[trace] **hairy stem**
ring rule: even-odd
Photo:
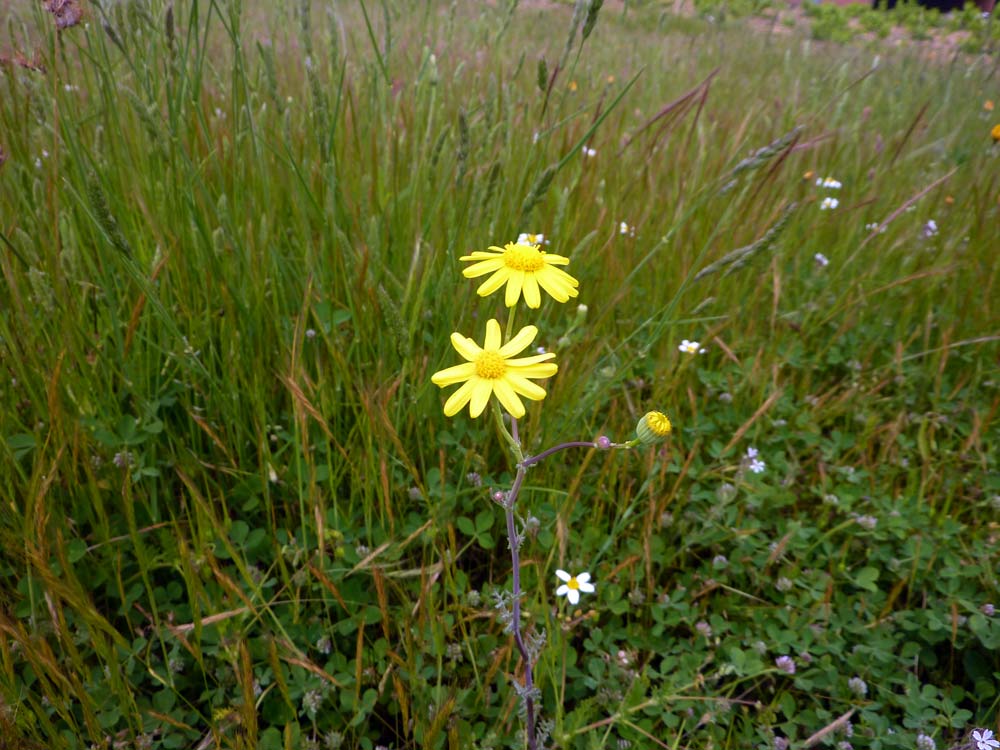
[[[514,509],[519,491],[527,469],[521,464],[518,468],[514,482],[505,502],[505,515],[509,546],[511,551],[513,580],[512,587],[512,613],[511,628],[514,639],[525,666],[525,685],[526,733],[529,750],[536,750],[535,719],[534,701],[532,696],[533,684],[533,677],[531,657],[522,638],[520,623],[521,601],[520,566],[519,550],[521,542],[515,526]]]

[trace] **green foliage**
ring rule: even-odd
[[[801,742],[852,708],[853,747],[910,748],[920,732],[947,746],[997,714],[1000,642],[998,559],[996,156],[981,106],[996,84],[988,67],[937,66],[904,51],[881,50],[879,67],[853,50],[668,17],[652,4],[566,7],[495,4],[266,4],[160,2],[89,5],[88,24],[57,32],[39,2],[5,8],[10,48],[38,51],[41,71],[7,60],[0,66],[0,362],[0,747],[517,747],[516,651],[497,619],[492,597],[512,580],[500,514],[489,493],[510,487],[512,472],[487,421],[445,417],[430,373],[454,361],[448,335],[476,330],[500,305],[459,275],[458,255],[542,231],[580,279],[583,308],[531,314],[561,369],[520,425],[526,453],[603,434],[625,441],[647,407],[668,411],[676,430],[661,450],[563,452],[530,469],[522,493],[525,628],[549,638],[534,672],[560,748],[632,746],[766,747],[779,735]],[[556,568],[591,572],[598,591],[573,608],[554,596]],[[852,28],[846,12],[813,8],[813,35],[833,39]],[[986,41],[996,28],[964,12],[962,24]],[[858,25],[880,33],[882,16],[861,10]],[[765,6],[725,2],[725,13],[740,17]],[[679,353],[681,338],[701,340],[705,354]],[[900,14],[930,28],[935,19],[905,7]],[[749,446],[767,463],[762,474],[750,470]],[[828,174],[844,182],[839,191],[814,184]],[[794,675],[776,668],[781,655],[795,659]]]
[[[812,34],[815,39],[839,42],[848,42],[854,35],[849,23],[849,16],[845,8],[837,5],[824,3],[812,6]]]

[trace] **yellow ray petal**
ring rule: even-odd
[[[505,295],[505,303],[507,307],[513,307],[517,302],[520,297],[525,274],[523,271],[512,271],[507,284]]]
[[[552,377],[558,370],[558,366],[553,363],[538,364],[516,367],[508,367],[507,374],[513,374],[521,377],[537,379],[542,379]]]
[[[541,400],[545,398],[546,392],[542,387],[531,381],[514,373],[508,372],[503,379],[512,387],[515,392],[532,400]]]
[[[540,307],[541,299],[538,285],[537,274],[533,273],[526,273],[524,278],[523,291],[525,301],[529,308],[536,309]]]
[[[483,350],[471,339],[456,332],[451,335],[451,342],[456,351],[465,359],[470,362],[474,361],[481,355]]]
[[[470,400],[474,387],[475,380],[468,380],[456,391],[447,400],[444,407],[444,414],[449,417],[453,416],[459,412]]]
[[[543,253],[546,263],[553,265],[566,265],[570,262],[569,258],[555,254]]]
[[[475,278],[504,267],[504,261],[499,258],[492,258],[487,260],[483,260],[463,269],[462,273],[465,278]]]
[[[471,362],[466,362],[434,373],[431,379],[434,384],[443,387],[467,380],[475,374],[475,364]]]
[[[529,325],[524,327],[506,344],[499,349],[498,353],[504,357],[509,357],[522,351],[531,344],[538,332],[537,326]]]
[[[504,409],[514,417],[519,418],[523,417],[525,413],[525,408],[510,384],[503,379],[494,381],[493,390]]]
[[[477,288],[477,295],[485,297],[494,292],[498,289],[508,280],[510,272],[506,267],[502,267]]]
[[[548,272],[538,274],[538,281],[542,288],[555,299],[561,302],[565,302],[571,297],[575,297],[579,294],[575,288],[555,273],[559,269],[548,269]]]
[[[518,368],[522,366],[528,366],[553,359],[556,355],[551,352],[545,352],[545,353],[534,355],[527,357],[506,360],[506,365],[509,367]]]
[[[485,251],[475,251],[468,255],[459,257],[461,261],[481,260],[498,257],[497,254]]]
[[[473,384],[470,408],[470,414],[472,418],[476,418],[481,415],[485,408],[493,391],[493,381],[480,378],[468,381]]]
[[[487,322],[486,331],[486,335],[483,348],[484,351],[496,351],[500,349],[502,338],[500,324],[495,319],[491,319]]]

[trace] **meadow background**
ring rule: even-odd
[[[196,0],[86,3],[83,24],[59,32],[41,4],[19,0],[1,9],[0,74],[0,748],[518,748],[517,652],[494,617],[491,593],[510,586],[509,554],[490,490],[510,482],[511,466],[487,419],[446,418],[431,373],[457,361],[447,338],[456,329],[477,340],[502,303],[461,278],[458,255],[542,231],[581,282],[579,299],[529,316],[560,369],[520,426],[528,453],[565,440],[628,439],[645,410],[666,410],[676,429],[662,448],[564,453],[532,470],[518,507],[532,535],[522,549],[525,627],[548,635],[536,672],[553,744],[563,748],[946,748],[965,743],[972,727],[997,727],[1000,693],[998,408],[1000,149],[989,133],[1000,120],[997,57],[859,39],[841,44],[758,28],[719,13],[681,14],[661,3],[249,3]],[[556,568],[591,572],[598,590],[574,608],[554,596]],[[760,475],[746,469],[750,446],[767,465]],[[699,340],[705,354],[680,353],[681,339]]]

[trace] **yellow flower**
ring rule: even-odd
[[[451,335],[452,346],[468,362],[436,372],[431,379],[434,384],[443,387],[464,381],[460,388],[449,397],[444,406],[445,416],[454,416],[470,402],[470,414],[474,419],[482,414],[491,395],[495,395],[504,409],[517,419],[523,417],[525,410],[519,396],[523,396],[531,400],[542,400],[546,395],[545,390],[528,379],[549,378],[557,372],[557,365],[546,361],[555,357],[552,352],[522,358],[510,359],[531,344],[539,330],[534,326],[526,326],[506,344],[501,346],[501,327],[495,319],[487,321],[485,342],[482,349],[471,339],[456,332]]]
[[[998,124],[993,127],[991,131],[991,135],[994,141],[1000,141],[1000,124]]]
[[[639,421],[636,428],[637,437],[640,442],[647,445],[653,445],[661,442],[665,440],[672,430],[672,425],[667,415],[657,411],[651,411],[644,415]]]
[[[460,257],[461,261],[480,261],[463,270],[465,278],[475,278],[489,273],[493,274],[477,290],[478,294],[485,297],[497,290],[506,283],[505,304],[509,308],[515,305],[523,292],[526,304],[531,308],[539,308],[541,300],[539,286],[559,302],[566,302],[569,298],[578,296],[578,281],[563,270],[554,266],[569,264],[569,259],[559,255],[549,254],[530,244],[509,243],[503,248],[492,245],[488,251],[476,251],[469,255]]]

